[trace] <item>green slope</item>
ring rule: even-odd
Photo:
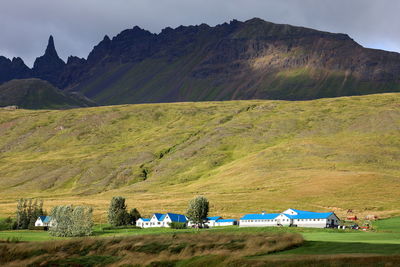
[[[376,214],[380,216],[400,214],[398,193],[400,188],[400,93],[296,102],[282,101],[235,101],[223,102],[126,105],[57,111],[0,110],[0,211],[5,215],[14,212],[15,199],[22,195],[46,197],[49,206],[61,203],[87,203],[95,206],[97,217],[105,210],[112,195],[126,195],[130,207],[138,207],[145,213],[168,210],[182,213],[186,208],[187,200],[198,194],[206,195],[211,200],[213,213],[229,216],[239,216],[244,213],[263,210],[280,211],[289,207],[314,210],[334,210],[341,216],[350,208],[360,214]]]
[[[94,102],[88,99],[75,94],[66,93],[56,88],[46,81],[38,79],[21,79],[19,80],[13,80],[0,85],[0,107],[15,105],[21,108],[34,109],[61,109],[77,107],[95,106]]]

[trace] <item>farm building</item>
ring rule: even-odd
[[[204,226],[206,227],[210,227],[227,226],[238,225],[238,220],[234,219],[224,219],[220,216],[216,216],[212,217],[207,217],[204,222]],[[188,224],[189,227],[191,227],[195,225],[195,224],[189,221]]]
[[[332,212],[325,213],[305,211],[293,209],[289,209],[281,213],[266,213],[264,212],[260,214],[248,214],[242,217],[239,224],[242,227],[272,226],[292,226],[305,227],[318,228],[337,227],[340,222],[339,218]]]
[[[51,216],[39,216],[35,223],[35,226],[38,227],[49,227],[54,226],[55,223],[54,220],[52,220]]]
[[[236,225],[238,224],[238,221],[235,219],[224,219],[220,216],[216,216],[212,217],[207,217],[204,223],[205,226],[208,227],[229,226]],[[193,225],[190,221],[188,225],[191,226]]]
[[[174,222],[183,223],[187,223],[187,219],[186,216],[180,214],[170,213],[163,214],[159,213],[154,213],[151,218],[139,218],[136,222],[136,226],[143,228],[158,227],[170,227],[170,223]]]

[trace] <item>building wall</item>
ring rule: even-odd
[[[235,225],[234,222],[219,222],[217,221],[214,226],[230,226]]]
[[[45,226],[41,220],[37,220],[35,223],[35,226],[39,227],[46,226],[47,226],[46,224]]]
[[[274,219],[270,219],[272,220],[240,220],[239,222],[239,226],[242,227],[255,227],[272,226],[277,226],[277,221]]]
[[[136,226],[143,228],[149,228],[150,226],[150,222],[148,221],[137,221],[136,224]]]
[[[325,219],[293,219],[293,224],[298,226],[299,227],[319,228],[325,228],[327,223],[327,220]]]

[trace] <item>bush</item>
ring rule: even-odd
[[[115,230],[130,229],[142,229],[142,228],[134,226],[135,225],[125,225],[121,226],[114,226],[102,227],[102,230]]]
[[[92,218],[93,208],[86,206],[80,206],[74,207],[71,205],[67,206],[58,206],[54,207],[51,213],[52,221],[54,219],[55,225],[49,228],[49,233],[54,236],[63,237],[88,236],[92,234],[93,221]]]
[[[15,223],[15,221],[9,217],[8,218],[0,220],[0,231],[3,230],[13,230],[14,225]]]
[[[172,222],[169,224],[172,229],[185,229],[186,227],[186,223],[178,222]]]
[[[36,226],[32,228],[29,228],[29,230],[48,231],[48,227],[46,226]]]

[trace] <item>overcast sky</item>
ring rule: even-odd
[[[395,0],[0,0],[0,54],[10,58],[17,56],[21,56],[28,65],[32,66],[34,59],[43,54],[50,34],[54,35],[57,51],[64,60],[70,55],[74,55],[86,58],[91,49],[107,34],[111,37],[123,30],[137,25],[152,32],[158,33],[162,29],[168,26],[191,25],[206,23],[213,26],[233,19],[244,20],[258,17],[268,21],[308,27],[326,31],[346,33],[362,45],[368,47],[400,52],[400,0]]]

